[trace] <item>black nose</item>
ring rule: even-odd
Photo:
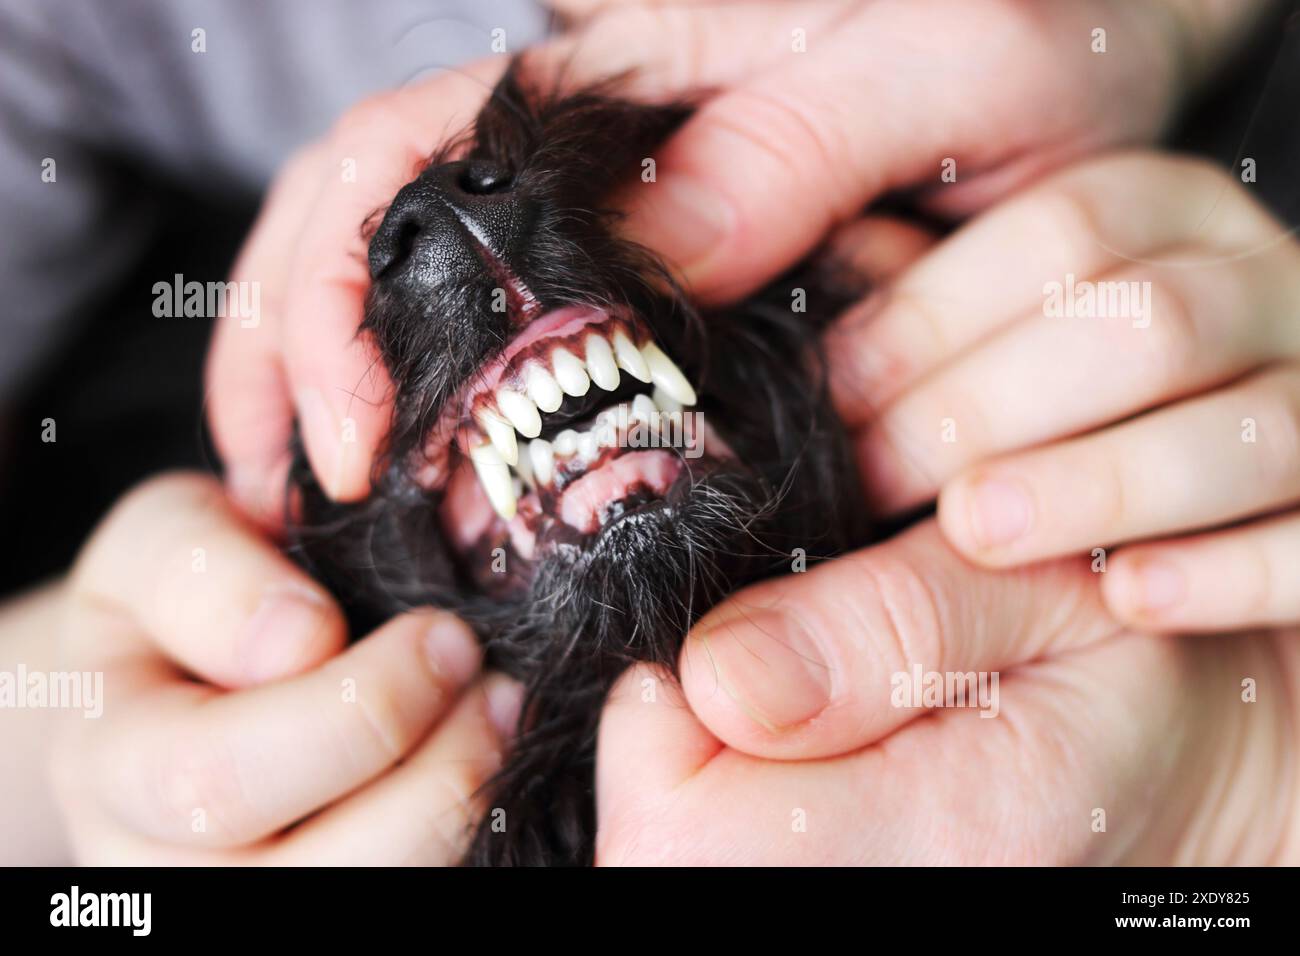
[[[484,250],[503,263],[511,259],[525,226],[525,207],[516,194],[510,172],[482,159],[443,164],[429,169],[399,191],[369,245],[369,266],[372,280],[403,277],[410,281],[433,285],[455,279],[470,270],[482,270]]]

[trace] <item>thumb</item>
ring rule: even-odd
[[[878,740],[924,711],[906,701],[895,705],[895,675],[992,671],[1098,641],[1120,630],[1104,608],[1096,578],[1081,559],[1069,559],[1002,573],[974,567],[946,545],[932,519],[881,545],[837,559],[806,573],[769,581],[741,591],[704,617],[687,637],[681,667],[683,689],[691,709],[712,734],[736,750],[771,759],[819,758],[851,752]]]

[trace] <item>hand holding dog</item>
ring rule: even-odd
[[[494,770],[517,717],[519,686],[500,675],[481,675],[479,646],[468,629],[451,615],[424,611],[402,615],[346,650],[344,620],[328,596],[232,510],[215,481],[194,476],[166,476],[143,485],[123,499],[88,543],[67,586],[62,648],[65,670],[104,672],[104,707],[98,720],[65,714],[52,758],[54,787],[78,862],[93,864],[445,864],[457,862],[482,805],[475,792]]]
[[[938,184],[944,157],[960,156],[958,184],[935,192],[936,203],[953,214],[982,208],[1034,175],[1102,146],[1153,139],[1186,93],[1223,57],[1264,4],[1215,6],[1191,17],[1188,0],[1132,5],[1103,2],[1026,6],[991,0],[905,2],[819,2],[664,6],[616,5],[581,24],[541,54],[576,82],[636,67],[635,91],[662,98],[713,86],[718,92],[658,159],[658,181],[630,196],[632,233],[679,266],[702,299],[738,297],[804,256],[831,227],[889,188]],[[342,501],[365,497],[373,455],[386,427],[389,384],[367,340],[355,338],[369,280],[360,225],[391,198],[445,134],[469,121],[504,64],[488,61],[363,102],[344,116],[327,138],[299,154],[276,183],[231,277],[262,285],[263,316],[254,330],[227,320],[218,328],[209,368],[213,434],[229,467],[232,491],[247,509],[272,525],[280,519],[289,434],[296,415],[313,468],[328,493]],[[1108,52],[1093,54],[1091,31],[1108,26]],[[591,4],[573,2],[568,12],[584,17]],[[868,113],[858,107],[866,94],[876,107]],[[1109,109],[1120,98],[1131,108]]]
[[[1109,615],[1087,560],[1066,558],[1014,572],[979,569],[953,552],[931,520],[882,545],[741,591],[701,620],[687,641],[680,672],[685,702],[670,676],[641,666],[628,673],[613,693],[602,720],[598,751],[598,861],[604,864],[1209,864],[1295,862],[1300,858],[1300,805],[1293,761],[1285,756],[1300,716],[1300,632],[1210,637],[1154,637],[1135,633]],[[961,707],[919,707],[918,675],[976,673],[982,696]]]

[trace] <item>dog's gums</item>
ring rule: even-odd
[[[636,179],[656,150],[692,111],[687,103],[641,104],[618,98],[611,84],[557,95],[528,85],[524,62],[514,62],[469,131],[443,148],[369,225],[371,283],[363,330],[374,342],[395,384],[393,420],[366,501],[344,505],[327,499],[298,448],[290,479],[294,552],[343,600],[358,632],[398,612],[427,604],[450,608],[475,627],[492,666],[526,685],[519,732],[503,768],[488,785],[489,816],[473,836],[467,863],[590,863],[595,851],[594,758],[597,723],[609,687],[632,662],[647,661],[673,669],[686,631],[709,607],[742,585],[864,542],[866,529],[847,443],[829,406],[816,345],[819,330],[864,289],[858,279],[820,256],[740,305],[701,316],[656,257],[621,236],[610,202],[616,187],[655,189],[653,178]]]

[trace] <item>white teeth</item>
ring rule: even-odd
[[[648,396],[643,394],[637,394],[631,404],[630,420],[651,424],[655,419],[657,411],[655,402]]]
[[[535,438],[541,432],[541,421],[537,407],[526,395],[507,389],[499,389],[496,395],[498,406],[505,417],[520,433],[529,438]]]
[[[528,453],[519,456],[519,460],[514,467],[525,484],[529,487],[535,487],[536,481],[532,464]]]
[[[653,391],[653,402],[658,409],[668,413],[674,413],[682,411],[683,406],[679,401],[668,394],[660,388],[656,387]]]
[[[478,478],[492,507],[502,519],[509,521],[516,514],[517,500],[514,488],[514,480],[506,463],[493,445],[483,444],[471,449],[470,456]]]
[[[475,414],[476,420],[488,437],[493,447],[497,450],[504,462],[514,466],[518,460],[518,452],[514,426],[491,410],[484,408]]]
[[[588,336],[586,342],[586,364],[591,380],[606,391],[614,391],[618,386],[620,377],[613,353],[608,342],[601,336],[593,334]]]
[[[554,474],[554,451],[551,443],[541,439],[536,439],[529,443],[527,459],[529,459],[532,471],[538,484],[549,484]]]
[[[697,398],[694,390],[677,365],[652,341],[642,347],[641,352],[649,367],[652,379],[657,388],[671,396],[684,405],[691,406],[696,403]]]
[[[578,445],[578,433],[571,429],[565,429],[558,434],[554,439],[553,448],[555,454],[566,457],[572,455],[577,451]]]
[[[550,413],[556,411],[562,403],[564,395],[555,378],[541,364],[533,363],[528,366],[525,376],[525,386],[527,394],[542,412]]]
[[[614,332],[613,339],[613,345],[618,365],[638,380],[647,383],[651,381],[650,369],[641,353],[626,333],[619,329]]]
[[[590,382],[581,361],[566,349],[561,348],[555,350],[551,357],[552,369],[557,382],[565,394],[576,397],[585,395],[589,388]]]
[[[589,462],[593,461],[600,455],[600,443],[597,435],[592,432],[584,432],[579,435],[577,441],[577,451],[579,458]]]

